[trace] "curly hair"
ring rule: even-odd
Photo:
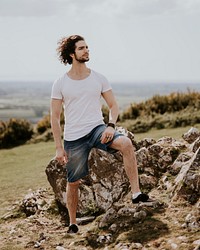
[[[72,57],[69,55],[72,54],[75,52],[75,44],[79,41],[83,40],[84,42],[84,38],[82,36],[78,35],[70,35],[72,36],[61,38],[58,42],[58,46],[57,51],[60,62],[66,65],[68,62],[68,64],[72,64]]]

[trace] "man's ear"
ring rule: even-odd
[[[74,57],[74,53],[71,53],[70,56],[73,60]]]

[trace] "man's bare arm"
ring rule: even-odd
[[[113,123],[115,124],[117,120],[119,113],[119,109],[113,93],[112,90],[110,90],[103,93],[102,94],[102,95],[106,102],[109,108],[109,123]],[[102,133],[101,142],[104,143],[105,143],[112,139],[115,131],[115,129],[111,127],[107,127],[103,134]]]
[[[60,117],[62,109],[62,100],[58,99],[51,99],[51,126],[54,139],[56,147],[56,158],[59,162],[64,163],[68,160],[67,159],[66,153],[64,150],[61,138],[61,132],[60,121]]]
[[[107,91],[103,93],[102,94],[102,95],[106,102],[109,108],[109,121],[110,123],[114,123],[115,124],[117,120],[119,114],[119,110],[116,100],[112,91],[113,90],[108,90],[110,91]]]

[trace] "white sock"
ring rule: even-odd
[[[134,199],[138,197],[141,193],[140,190],[139,192],[132,194],[132,198]]]

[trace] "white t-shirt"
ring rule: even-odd
[[[55,81],[52,88],[51,98],[56,99],[63,99],[65,121],[64,132],[64,139],[70,141],[75,140],[84,136],[90,132],[93,128],[100,124],[104,124],[103,119],[101,108],[101,101],[100,103],[101,94],[111,89],[111,87],[107,79],[102,75],[92,70],[91,71],[90,75],[86,78],[82,80],[74,80],[70,78],[65,74],[60,78]]]

